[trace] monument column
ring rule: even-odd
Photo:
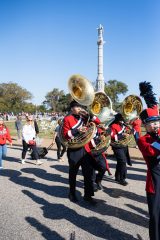
[[[98,39],[97,43],[98,47],[98,74],[96,82],[96,90],[97,92],[101,91],[99,92],[104,92],[104,88],[105,84],[104,83],[103,68],[103,46],[105,42],[103,40],[103,26],[100,24],[99,28],[97,28],[98,30]]]

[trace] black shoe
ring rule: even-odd
[[[119,183],[120,184],[124,186],[127,186],[128,184],[128,182],[124,180],[120,180]]]
[[[94,186],[94,192],[100,191],[99,190],[97,186]]]
[[[116,182],[120,182],[120,179],[116,178],[115,179]]]
[[[84,201],[85,201],[94,206],[97,204],[97,201],[90,196],[85,196],[83,197]]]
[[[76,203],[77,201],[78,203],[78,200],[75,194],[69,193],[68,197],[70,200],[71,201]]]
[[[138,240],[143,240],[143,238],[138,234],[137,233]]]
[[[101,183],[102,182],[97,182],[96,185],[97,183],[97,188],[98,190],[102,190],[103,192],[104,189]]]

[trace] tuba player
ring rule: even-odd
[[[128,182],[126,181],[127,175],[127,165],[126,165],[128,162],[128,165],[132,165],[129,153],[128,146],[124,145],[118,144],[118,141],[122,139],[128,135],[127,130],[127,128],[123,117],[122,114],[118,113],[115,115],[115,119],[110,126],[111,128],[111,134],[112,144],[111,142],[112,149],[116,158],[117,162],[115,176],[115,180],[120,184],[124,186],[128,185]]]
[[[76,194],[76,178],[80,165],[82,168],[82,173],[84,177],[84,200],[93,205],[97,203],[92,197],[93,195],[94,197],[93,176],[92,158],[90,155],[86,150],[86,146],[78,148],[71,149],[73,148],[68,147],[67,151],[67,155],[69,164],[69,197],[70,201],[77,202],[78,200]],[[64,138],[67,140],[76,138],[80,133],[84,133],[88,130],[87,129],[88,116],[81,115],[82,107],[79,103],[74,100],[70,103],[70,114],[64,117],[62,130]],[[90,120],[96,124],[100,124],[100,120],[94,115],[90,116]]]

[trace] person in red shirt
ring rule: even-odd
[[[3,161],[2,158],[6,156],[7,152],[7,148],[6,143],[7,139],[9,142],[11,146],[12,144],[12,140],[10,136],[9,130],[8,129],[4,124],[4,122],[2,118],[0,118],[0,169],[3,169],[2,162]]]
[[[146,82],[142,82],[140,85],[141,96],[144,97],[146,103],[148,108],[144,110],[140,113],[140,117],[146,129],[147,134],[136,139],[139,148],[142,154],[147,165],[147,173],[146,184],[147,200],[150,218],[149,223],[149,232],[150,240],[160,240],[160,118],[158,110],[158,104],[152,91],[152,86]]]

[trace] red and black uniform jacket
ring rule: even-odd
[[[126,131],[129,129],[122,123],[113,123],[110,128],[111,128],[111,140],[114,142],[118,142],[119,140],[124,138],[123,134],[127,132]]]
[[[149,193],[155,193],[156,182],[156,178],[154,174],[156,171],[156,174],[159,178],[160,176],[160,168],[159,164],[160,160],[160,129],[157,135],[149,133],[139,138],[137,141],[138,146],[146,162],[147,166],[147,170],[146,187],[146,191]],[[154,179],[153,177],[154,175]]]
[[[6,144],[7,139],[11,144],[12,141],[7,127],[3,126],[1,127],[0,128],[0,145],[2,145]]]
[[[93,137],[89,143],[88,144],[88,150],[90,150],[96,147],[98,143],[99,145],[100,141],[100,135],[102,131],[102,129],[98,127],[97,127],[96,131]]]
[[[141,135],[141,127],[142,123],[141,119],[135,119],[131,124],[135,132],[136,130],[137,134],[138,132],[140,137]]]
[[[79,133],[79,128],[80,128],[86,125],[87,121],[84,117],[77,115],[72,114],[65,117],[64,116],[63,125],[63,134],[65,139],[67,140],[75,138]],[[93,116],[90,121],[94,122],[96,124],[100,124],[100,120],[95,116]],[[85,147],[86,151],[89,152],[90,152],[90,144],[86,144]]]

